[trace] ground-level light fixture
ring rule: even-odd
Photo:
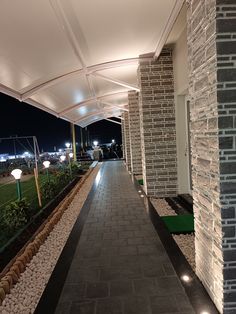
[[[184,275],[180,278],[185,282],[189,282],[190,281],[190,277],[189,276],[185,274],[186,275]]]
[[[93,141],[94,146],[97,146],[98,145],[98,141],[94,140],[96,141]]]
[[[11,175],[15,178],[16,182],[17,192],[18,199],[21,200],[22,196],[21,186],[20,182],[22,171],[21,169],[14,169],[11,173]]]
[[[70,148],[71,144],[68,142],[64,144],[66,145],[65,146],[68,148]]]
[[[49,175],[49,171],[48,170],[50,165],[50,161],[44,161],[43,164],[46,170],[47,177],[48,183],[50,180]]]

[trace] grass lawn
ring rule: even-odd
[[[39,208],[37,193],[35,184],[35,180],[34,176],[25,181],[21,182],[22,193],[22,197],[26,197],[28,202],[30,203],[31,209],[37,211]],[[11,183],[7,184],[0,184],[0,221],[1,219],[1,212],[3,211],[4,207],[8,205],[11,202],[16,200],[17,198],[17,194],[15,181]],[[9,235],[4,229],[0,229],[0,248],[7,242],[12,235]],[[47,180],[47,176],[45,175],[39,175],[39,183],[41,184]]]
[[[22,197],[26,197],[27,199],[31,204],[32,208],[36,209],[39,207],[38,204],[37,194],[36,189],[34,176],[33,178],[32,176],[29,180],[21,182],[22,193]],[[15,182],[3,185],[0,184],[0,211],[8,204],[13,201],[17,200],[17,195],[16,186]],[[39,178],[39,182],[42,183],[46,181],[47,179],[45,175],[40,175]]]

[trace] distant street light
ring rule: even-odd
[[[21,200],[22,198],[21,184],[20,182],[22,171],[21,169],[14,169],[11,173],[11,175],[15,178],[16,182],[17,192],[18,199]]]
[[[44,161],[43,164],[46,170],[47,178],[48,182],[50,182],[49,171],[50,170],[48,170],[50,165],[50,161]]]
[[[69,153],[69,157],[72,158],[73,158],[73,153]]]
[[[68,148],[70,148],[71,144],[68,142],[64,144],[66,145],[65,146]]]
[[[115,139],[112,139],[112,143],[115,143]]]

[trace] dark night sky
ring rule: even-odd
[[[54,146],[58,147],[64,147],[65,142],[70,140],[70,124],[62,119],[57,118],[30,105],[26,104],[6,95],[0,93],[0,137],[7,137],[15,135],[20,136],[29,136],[36,135],[40,149],[40,150],[49,151],[53,151]],[[91,140],[97,140],[101,143],[108,143],[114,138],[119,144],[121,141],[121,129],[120,125],[105,121],[100,121],[89,126],[88,128]],[[10,146],[10,142],[2,141],[0,144],[0,153],[12,153],[12,143]],[[80,132],[79,127],[76,127],[76,140],[80,143],[80,138],[79,136]],[[22,147],[18,145],[17,149],[19,153],[23,151]],[[26,143],[21,142],[25,145]]]

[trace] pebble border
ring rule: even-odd
[[[45,222],[43,228],[39,227],[40,231],[36,233],[31,242],[29,243],[21,250],[10,267],[4,269],[3,274],[4,274],[0,281],[0,312],[4,314],[18,313],[19,314],[33,313],[52,271],[61,252],[77,217],[79,212],[83,205],[92,186],[95,176],[99,169],[99,165],[95,168],[91,168],[64,199],[54,210]],[[30,296],[30,302],[26,302],[24,296],[22,302],[18,300],[21,282],[32,277],[34,271],[37,267],[36,262],[41,265],[40,257],[42,258],[42,252],[47,255],[44,245],[48,251],[50,244],[50,238],[53,238],[54,230],[57,235],[55,239],[57,243],[57,256],[54,256],[54,260],[50,262],[51,272],[44,275],[40,272],[42,282],[41,289],[34,290],[35,281],[29,282],[30,289],[32,292]],[[58,242],[58,231],[60,232],[57,227],[60,224],[63,219],[69,211],[73,211],[74,207],[76,207],[72,220],[70,216],[65,218],[69,219],[70,225],[67,229],[66,236],[63,232],[62,240]],[[79,190],[83,195],[78,194]],[[49,246],[45,243],[49,241]]]

